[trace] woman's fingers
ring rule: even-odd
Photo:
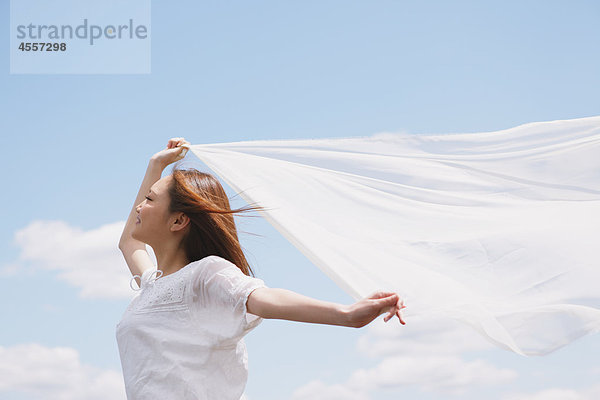
[[[390,310],[384,319],[385,322],[388,322],[392,317],[397,316],[401,324],[404,325],[406,324],[401,315],[401,310],[406,307],[403,300],[399,299],[397,303],[394,308]]]
[[[367,296],[367,298],[372,299],[380,299],[388,297],[393,295],[397,295],[397,293],[391,292],[387,292],[379,291],[381,292],[377,292],[370,294],[372,295]]]
[[[401,309],[397,308],[392,312],[391,312],[385,317],[384,321],[387,322],[394,316],[397,316],[401,324],[404,325],[406,324],[401,315],[400,310]]]
[[[374,292],[366,298],[376,302],[376,304],[380,307],[379,315],[387,313],[384,318],[384,321],[387,322],[395,316],[398,316],[400,323],[404,325],[405,323],[400,313],[403,308],[407,308],[404,304],[404,300],[400,298],[399,294],[395,292],[387,292],[382,291],[378,292]]]
[[[400,316],[399,315],[399,309],[397,308],[395,308],[391,311],[390,311],[384,319],[385,322],[387,322],[396,315]]]
[[[401,315],[401,310],[406,307],[404,304],[404,300],[400,300],[399,305],[399,306],[397,309],[396,315],[397,315],[399,320],[401,324],[405,325],[406,324]]]
[[[167,148],[173,148],[178,146],[184,143],[188,143],[189,144],[183,137],[175,137],[177,138],[172,138],[168,141]]]
[[[172,138],[168,141],[167,148],[168,149],[175,149],[179,148],[179,151],[176,156],[175,161],[178,160],[183,159],[187,153],[190,147],[190,143],[182,137],[175,137],[177,138]]]
[[[383,299],[379,299],[380,303],[380,304],[385,306],[379,314],[387,312],[389,314],[384,318],[386,322],[393,316],[396,310],[398,299],[397,295],[395,294],[390,295],[392,296],[381,298]]]
[[[383,310],[385,311],[383,312],[388,314],[384,317],[384,322],[387,322],[391,317],[395,311],[395,307],[394,307]]]
[[[396,314],[398,317],[401,324],[404,325],[406,324],[404,320],[402,318],[400,312],[396,312],[398,313]]]
[[[384,321],[386,322],[394,316],[399,309],[397,305],[397,301],[399,301],[394,297],[396,296],[392,296],[391,299],[393,302],[391,307],[387,308],[384,312],[388,312],[387,313],[386,317],[384,317]]]

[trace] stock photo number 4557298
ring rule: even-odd
[[[48,51],[48,52],[52,51],[56,52],[57,51],[63,51],[63,52],[67,50],[67,43],[49,42],[34,43],[24,42],[20,42],[18,49],[22,51],[28,51],[26,52],[32,51],[36,52],[37,51]]]

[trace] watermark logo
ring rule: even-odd
[[[28,41],[32,41],[36,40],[43,41],[73,39],[82,39],[89,40],[89,44],[92,45],[100,39],[121,39],[125,38],[132,39],[146,39],[148,36],[148,27],[145,25],[134,25],[133,19],[129,19],[128,24],[122,25],[107,25],[103,27],[96,25],[88,25],[88,20],[86,17],[81,25],[74,27],[71,25],[35,25],[32,23],[26,26],[21,24],[16,27],[17,33],[17,39]]]
[[[39,0],[11,0],[10,41],[10,73],[15,74],[39,73],[44,74],[145,74],[150,73],[151,28],[150,23],[150,0],[105,0],[101,2],[89,0],[54,0],[50,2]]]

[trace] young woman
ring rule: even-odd
[[[167,148],[152,156],[140,189],[120,240],[119,247],[139,288],[140,293],[131,302],[118,325],[116,332],[128,400],[160,399],[165,400],[238,400],[242,398],[247,378],[247,352],[242,338],[265,318],[356,327],[364,326],[386,311],[385,322],[395,316],[404,324],[399,311],[406,306],[396,293],[378,292],[349,306],[313,299],[288,290],[267,287],[262,280],[255,277],[241,249],[233,217],[235,213],[261,209],[253,206],[232,210],[225,192],[215,176],[194,170],[173,169],[172,174],[161,178],[162,171],[170,164],[183,158],[189,144],[184,138],[169,139]],[[146,243],[153,248],[157,261],[155,268],[146,250]]]

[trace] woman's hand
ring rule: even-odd
[[[387,323],[395,314],[398,318],[400,323],[404,325],[405,323],[401,317],[400,310],[406,307],[397,293],[389,292],[377,292],[349,306],[346,306],[346,312],[348,325],[352,327],[362,327],[368,324],[384,312],[388,313],[384,319]]]
[[[178,137],[176,138],[172,138],[168,141],[166,149],[164,149],[158,152],[151,157],[151,161],[159,164],[164,168],[170,164],[183,158],[189,149],[190,143],[182,137]]]

